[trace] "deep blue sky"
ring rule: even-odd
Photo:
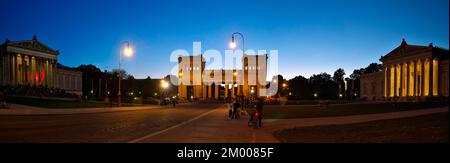
[[[128,72],[139,78],[149,76],[156,78],[168,74],[174,63],[169,63],[169,54],[176,49],[184,49],[192,51],[192,41],[202,41],[202,49],[217,49],[223,52],[227,48],[231,33],[238,31],[246,35],[246,49],[279,49],[280,71],[287,78],[302,75],[308,77],[312,74],[323,72],[331,73],[338,68],[344,68],[348,75],[356,68],[364,67],[373,62],[377,62],[380,57],[399,45],[403,37],[411,44],[427,45],[431,42],[438,46],[449,48],[449,0],[361,0],[310,1],[258,0],[161,0],[145,1],[119,0],[0,0],[0,39],[22,40],[31,38],[36,34],[39,40],[53,48],[60,50],[59,62],[69,66],[77,66],[81,64],[94,64],[103,69],[117,68],[117,52],[121,41],[130,40],[136,48],[135,56],[129,59],[125,59],[123,65]]]

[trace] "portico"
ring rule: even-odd
[[[401,44],[401,45],[386,55],[381,57],[380,61],[383,63],[384,69],[382,72],[371,74],[361,75],[361,96],[370,99],[384,99],[388,100],[392,99],[409,100],[421,100],[436,97],[448,97],[449,93],[448,71],[449,69],[449,52],[448,50],[433,46],[433,43],[427,46],[409,45],[404,39]],[[379,91],[371,91],[367,88],[373,88],[373,90],[383,90],[383,95],[375,93]],[[379,80],[383,84],[376,84]]]
[[[2,85],[10,85],[14,86],[21,85],[26,85],[45,86],[50,87],[54,86],[54,78],[56,71],[57,57],[59,52],[52,49],[41,43],[37,39],[35,35],[32,40],[22,41],[12,41],[6,40],[5,44],[2,44],[0,49],[1,59],[1,68],[0,81]]]

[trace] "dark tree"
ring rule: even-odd
[[[383,65],[381,64],[375,63],[371,63],[369,66],[364,69],[364,74],[374,73],[375,72],[379,72],[383,70]]]
[[[102,74],[101,70],[94,65],[90,64],[91,65],[81,65],[77,67],[77,70],[83,72],[82,77],[82,88],[83,96],[91,97],[95,97],[99,96],[99,90],[100,90],[98,86],[100,84],[100,80],[102,76]]]
[[[314,75],[310,77],[309,82],[311,83],[312,91],[313,89],[313,94],[316,93],[317,93],[319,99],[337,99],[338,86],[336,82],[333,81],[331,75],[330,75],[326,73],[322,73],[320,74]]]
[[[308,100],[313,99],[313,93],[311,88],[308,79],[302,76],[297,76],[287,82],[289,83],[289,91],[291,94],[291,99],[302,100]]]
[[[333,80],[337,83],[343,82],[345,74],[346,74],[344,70],[341,68],[337,69],[334,73],[333,78]]]

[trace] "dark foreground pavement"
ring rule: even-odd
[[[156,108],[144,110],[106,113],[81,114],[67,115],[44,115],[22,116],[0,116],[0,142],[36,142],[40,143],[51,142],[73,142],[77,143],[82,142],[128,142],[155,132],[163,130],[175,125],[182,123],[202,114],[222,106],[221,104],[203,104],[195,105],[188,104],[184,105],[180,105],[175,108],[168,107],[166,108]]]

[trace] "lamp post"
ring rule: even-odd
[[[166,99],[167,93],[167,88],[169,87],[169,83],[164,80],[161,80],[161,89],[162,87],[161,92],[161,100],[165,102],[163,103],[166,104],[165,97]]]
[[[236,35],[239,35],[241,37],[242,41],[242,47],[241,47],[244,55],[245,53],[245,39],[242,33],[238,32],[236,32],[232,34],[231,40],[229,44],[229,45],[231,49],[235,49],[237,46],[235,38]],[[243,96],[243,89],[241,88],[239,92],[239,96]]]
[[[121,46],[119,54],[119,68],[118,72],[119,77],[118,86],[118,105],[121,106],[121,82],[122,76],[121,67],[122,53],[124,53],[126,57],[130,57],[132,55],[133,51],[130,46],[130,45],[129,41],[125,41],[121,43]],[[123,45],[126,44],[125,48],[123,50]]]

